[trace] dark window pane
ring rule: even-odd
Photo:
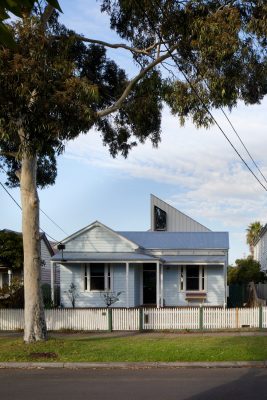
[[[103,290],[105,289],[104,284],[104,277],[91,277],[90,288],[92,290]]]
[[[103,264],[90,264],[90,290],[104,290],[105,288],[105,265]]]
[[[188,277],[199,277],[199,267],[198,265],[194,266],[193,265],[191,266],[187,266],[186,271]]]
[[[199,290],[199,266],[187,266],[186,269],[186,290]]]
[[[199,279],[197,278],[187,278],[186,289],[187,290],[199,290]]]
[[[154,206],[154,222],[155,230],[166,230],[167,228],[167,215],[165,211],[156,206]]]
[[[91,276],[103,276],[104,278],[104,274],[105,268],[104,264],[90,264],[90,270]]]

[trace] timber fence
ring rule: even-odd
[[[72,309],[57,309],[45,310],[46,324],[49,331],[71,330],[78,331],[132,331],[163,330],[210,330],[252,328],[267,328],[267,307],[247,308],[188,307],[178,308],[164,307],[166,308],[108,308]],[[24,309],[0,309],[0,331],[11,331],[24,329]]]

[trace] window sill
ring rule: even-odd
[[[188,299],[206,299],[207,295],[207,293],[202,291],[187,291],[185,294],[185,298]]]

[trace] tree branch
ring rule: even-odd
[[[104,45],[102,46],[116,49],[120,48],[125,49],[134,53],[145,55],[150,55],[151,50],[152,50],[158,46],[158,43],[154,43],[154,44],[144,49],[139,49],[134,47],[126,46],[128,45],[122,43],[114,44],[106,42],[99,40],[88,38],[78,35],[74,35],[75,39],[94,44]]]
[[[45,29],[45,27],[54,10],[54,7],[52,6],[53,5],[47,4],[41,17],[41,24],[43,29]]]
[[[17,153],[13,152],[10,152],[0,151],[0,157],[3,156],[7,157],[11,157],[15,158],[17,157]]]
[[[177,45],[170,48],[169,51],[152,62],[130,81],[121,96],[112,106],[105,109],[97,112],[96,115],[98,118],[102,118],[118,110],[135,85],[136,85],[138,81],[144,77],[148,71],[149,71],[166,59],[170,57],[171,57],[171,53],[176,49],[178,45]]]

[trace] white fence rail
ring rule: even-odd
[[[180,309],[172,308],[164,308],[160,309],[154,308],[144,308],[143,313],[143,330],[159,330],[190,329],[199,329],[199,308],[178,308]]]
[[[238,329],[243,327],[252,328],[267,328],[267,307],[257,308],[243,308],[229,309],[208,307],[176,308],[169,308],[137,308],[127,309],[115,308],[107,310],[106,308],[96,309],[57,309],[45,310],[47,329],[51,331],[63,330],[88,331],[105,331],[109,330],[122,331],[153,330],[170,330],[203,329],[207,330],[216,329]],[[0,309],[0,331],[5,331],[22,330],[24,327],[24,311],[20,309]]]

